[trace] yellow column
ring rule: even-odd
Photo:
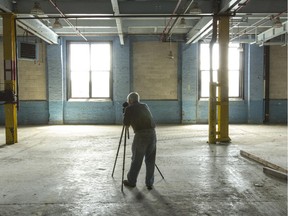
[[[216,144],[216,108],[217,107],[216,104],[217,103],[216,96],[216,83],[212,82],[210,82],[209,91],[210,94],[209,99],[209,134],[209,138],[208,143],[211,144]]]
[[[217,140],[220,142],[230,142],[229,133],[229,98],[228,91],[229,93],[228,76],[228,55],[229,33],[229,16],[223,16],[219,18],[219,62],[218,81],[219,85],[218,92],[218,100],[219,104],[218,109],[218,135],[219,135]]]
[[[4,76],[5,92],[11,92],[16,95],[16,46],[15,41],[16,37],[15,26],[15,20],[16,16],[11,13],[2,13],[1,15],[3,19],[3,38],[4,60]],[[5,122],[6,140],[6,144],[12,144],[17,143],[17,110],[16,103],[12,101],[5,103],[4,107],[5,115]]]

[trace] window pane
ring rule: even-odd
[[[110,95],[110,89],[109,85],[110,79],[110,75],[109,71],[104,71],[100,72],[96,71],[98,72],[92,72],[92,97],[109,97]]]
[[[110,44],[108,43],[101,43],[99,44],[92,44],[91,47],[91,67],[92,71],[97,70],[110,70],[111,64],[111,51]]]
[[[69,49],[70,53],[69,57],[70,81],[70,91],[71,98],[91,98],[89,97],[98,98],[110,98],[110,84],[111,62],[111,43],[81,42],[73,42],[69,44]]]
[[[86,71],[90,69],[90,65],[89,60],[90,62],[89,55],[90,57],[89,50],[89,45],[87,44],[72,44],[74,43],[70,44],[70,63],[71,71]]]
[[[210,70],[210,45],[208,44],[201,44],[200,47],[200,70]],[[214,44],[213,47],[213,66],[213,70],[218,70],[219,66],[219,48],[218,44]]]
[[[240,56],[239,56],[240,54],[238,48],[234,48],[236,47],[232,48],[229,48],[228,65],[229,70],[239,70],[240,66]]]
[[[210,71],[201,71],[201,97],[209,97],[209,92],[210,76]],[[217,71],[213,71],[213,82],[217,82]],[[216,92],[217,94],[217,91]]]
[[[240,91],[239,93],[240,88],[239,83],[240,85],[239,80],[239,70],[232,70],[234,71],[229,71],[229,97],[239,97],[240,95]]]
[[[209,97],[209,84],[210,80],[209,71],[201,71],[201,97]]]
[[[209,44],[201,44],[200,47],[200,70],[209,70],[210,68],[210,61],[209,48]]]
[[[82,71],[72,71],[71,74],[71,97],[77,98],[81,97],[85,97],[85,98],[89,97],[89,71],[84,72]]]
[[[229,84],[229,97],[240,97],[240,53],[238,49],[239,45],[240,44],[234,43],[233,44],[229,44],[228,57],[228,62]],[[209,97],[209,81],[210,83],[209,75],[210,77],[209,69],[210,71],[209,62],[209,44],[201,44],[200,49],[200,61],[201,83],[201,91],[200,89],[201,94],[200,97]],[[217,82],[217,71],[219,67],[219,46],[218,44],[214,44],[213,49],[213,82]]]

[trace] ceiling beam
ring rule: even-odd
[[[199,41],[202,37],[203,35],[207,34],[211,31],[212,27],[212,25],[213,19],[210,17],[204,17],[199,21],[187,35],[186,42],[186,44],[195,43]]]
[[[11,12],[12,10],[12,5],[11,1],[7,0],[0,0],[0,9],[6,12]]]
[[[17,20],[17,25],[45,41],[50,44],[58,44],[58,35],[38,19],[31,19],[27,20]],[[11,13],[13,9],[13,7],[11,1],[5,0],[0,0],[0,9],[7,13]],[[28,15],[29,17],[33,17],[32,15]],[[19,16],[16,17],[19,18]]]
[[[288,21],[287,21],[283,23],[282,22],[282,27],[278,28],[271,28],[263,32],[258,35],[257,35],[256,39],[256,43],[258,43],[260,44],[270,40],[283,34],[287,34],[288,28]]]
[[[212,24],[213,20],[212,17],[208,18],[207,17],[203,17],[197,24],[187,35],[186,44],[198,42],[202,37],[206,35],[210,32],[212,31]],[[225,1],[221,1],[221,4],[219,12],[217,14],[219,15],[236,11],[237,10],[242,7],[246,2],[247,4],[247,0],[223,0]]]
[[[118,32],[118,34],[121,46],[122,45],[124,45],[123,31],[122,28],[122,22],[121,18],[116,18],[116,24]],[[114,12],[114,15],[119,15],[120,13],[119,9],[118,0],[111,0],[112,7]]]
[[[58,44],[58,35],[53,31],[49,28],[43,23],[37,19],[33,19],[21,20],[18,19],[17,21],[17,25],[18,25],[25,30],[31,33],[45,41],[50,44]],[[30,16],[32,16],[31,14]]]

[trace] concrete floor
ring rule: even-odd
[[[146,188],[144,182],[144,165],[141,170],[136,188],[131,189],[125,188],[121,193],[121,187],[123,152],[123,142],[121,147],[113,179],[111,176],[121,133],[122,126],[42,126],[18,127],[19,143],[12,145],[2,145],[0,149],[0,216],[6,216],[77,215],[105,215],[156,216],[214,215],[274,215],[287,215],[287,182],[263,173],[263,166],[239,155],[240,150],[244,150],[287,169],[287,126],[241,125],[230,125],[230,137],[233,143],[212,145],[206,144],[208,125],[169,125],[158,127],[157,165],[166,179],[162,179],[158,171],[155,172],[155,188],[149,192]],[[130,129],[130,138],[127,144],[125,172],[125,177],[129,167],[131,154],[130,150],[133,134]],[[0,145],[5,143],[5,129],[0,127]]]

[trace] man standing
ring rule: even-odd
[[[151,190],[154,182],[154,175],[156,152],[156,141],[155,124],[151,113],[147,104],[140,103],[140,95],[136,92],[131,92],[127,97],[127,101],[129,105],[125,109],[123,123],[126,127],[132,126],[135,134],[132,145],[132,159],[130,169],[127,175],[127,180],[122,181],[124,185],[130,187],[135,187],[136,185],[138,175],[141,168],[144,156],[145,156],[146,172],[146,177],[145,182],[148,189]]]

